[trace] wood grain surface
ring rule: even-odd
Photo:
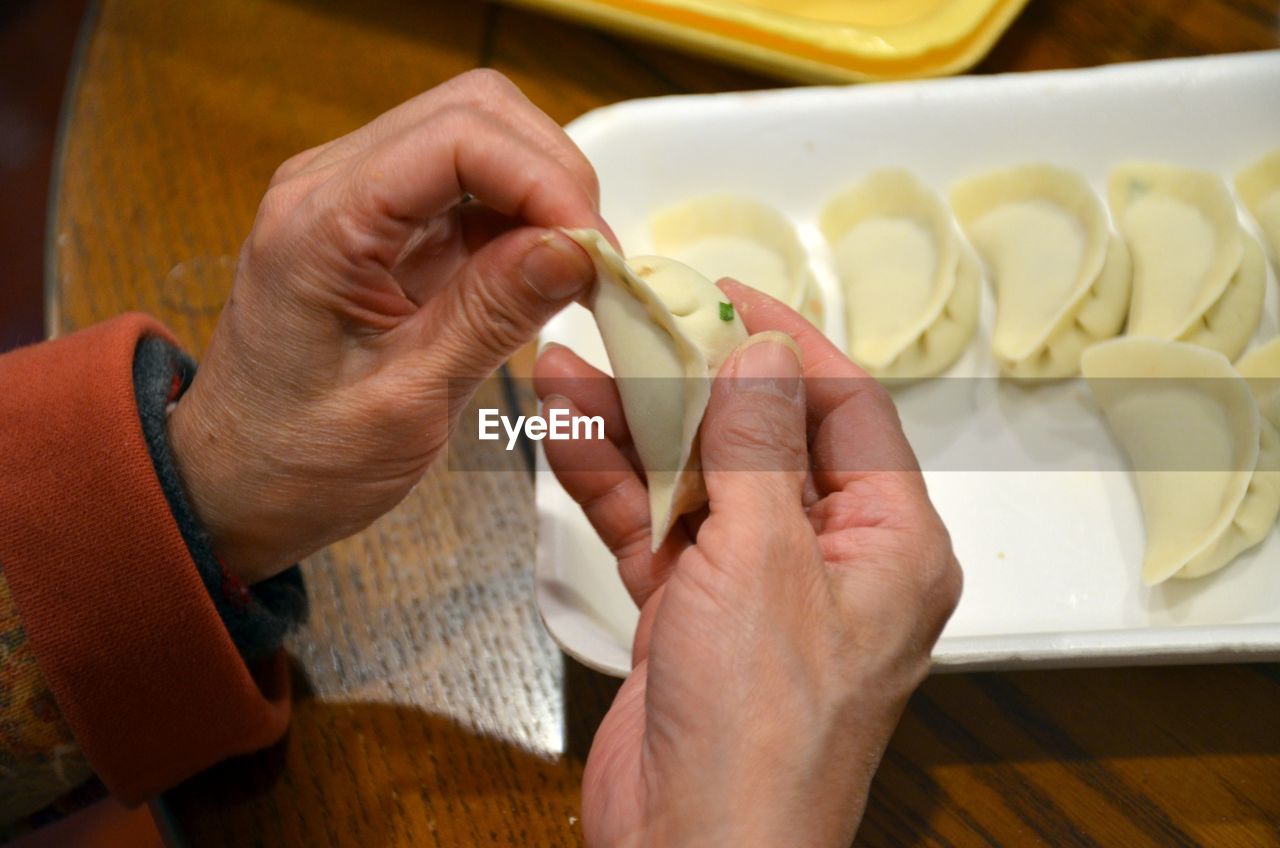
[[[393,105],[471,66],[488,65],[506,72],[558,122],[619,99],[658,94],[774,87],[782,83],[516,10],[463,0],[378,0],[357,4],[311,0],[104,0],[89,24],[66,114],[48,274],[51,332],[66,332],[135,308],[158,314],[197,353],[206,344],[233,273],[234,257],[272,170],[290,154],[348,131]],[[272,751],[222,765],[167,795],[171,824],[182,844],[242,846],[577,845],[579,784],[585,751],[617,684],[562,657],[542,630],[531,596],[533,545],[532,485],[525,458],[513,452],[484,471],[459,474],[438,466],[404,504],[369,530],[305,562],[313,603],[312,623],[290,642],[300,694],[291,733]],[[879,773],[858,843],[865,845],[1280,846],[1280,669],[1273,665],[954,675],[931,678],[913,699]],[[1033,1],[978,72],[1083,66],[1116,61],[1280,46],[1280,10],[1262,0]],[[495,380],[483,389],[491,400],[503,389]]]

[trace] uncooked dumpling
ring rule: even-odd
[[[821,226],[833,252],[836,269],[846,294],[850,357],[875,377],[918,378],[937,374],[954,363],[971,339],[977,324],[981,273],[979,260],[959,238],[949,212],[936,195],[904,170],[885,170],[871,174],[861,184],[835,198],[822,213]]]
[[[1262,541],[1274,525],[1280,506],[1280,435],[1261,415],[1247,385],[1223,355],[1192,344],[1145,338],[1120,338],[1089,348],[1082,357],[1082,370],[1115,436],[1131,461],[1146,528],[1146,551],[1142,573],[1144,582],[1151,586],[1171,577],[1198,577],[1220,569],[1242,552]]]
[[[1215,350],[1232,359],[1238,358],[1259,324],[1265,291],[1265,258],[1255,239],[1245,234],[1239,225],[1235,204],[1221,179],[1214,174],[1164,164],[1134,163],[1117,167],[1111,175],[1109,191],[1113,214],[1130,250],[1133,263],[1133,290],[1127,334],[1190,342]]]
[[[730,195],[710,195],[660,210],[651,218],[650,227],[655,252],[681,261],[712,280],[729,277],[756,288],[800,312],[812,322],[820,323],[822,314],[821,300],[808,268],[808,258],[791,223],[777,210],[749,198]]]
[[[1245,205],[1253,215],[1269,244],[1278,269],[1280,266],[1280,149],[1277,149],[1239,173],[1236,179],[1236,187]]]
[[[1236,366],[1237,370],[1247,380],[1262,413],[1273,425],[1280,428],[1280,338],[1274,338],[1269,342],[1250,352],[1240,359]]]
[[[1023,378],[1059,378],[1078,374],[1080,356],[1085,347],[1120,333],[1129,306],[1131,273],[1128,252],[1122,240],[1111,233],[1105,208],[1082,176],[1075,172],[1049,165],[1032,164],[987,173],[958,183],[951,193],[952,206],[961,225],[984,260],[995,291],[997,310],[991,352],[1006,375]]]
[[[615,377],[632,440],[644,468],[649,491],[653,550],[663,542],[676,518],[706,503],[697,449],[697,434],[710,396],[711,381],[727,357],[747,336],[746,328],[715,284],[680,262],[660,257],[634,257],[625,261],[601,234],[592,230],[571,230],[566,233],[588,252],[594,262],[598,278],[590,304]]]

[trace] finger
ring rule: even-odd
[[[423,356],[424,367],[435,372],[423,374],[429,379],[482,380],[519,348],[535,338],[541,326],[595,280],[595,270],[590,259],[576,243],[558,231],[526,227],[504,234],[472,256],[443,290],[411,319],[407,326]]]
[[[393,267],[409,238],[426,221],[452,210],[468,194],[497,213],[537,226],[608,229],[595,209],[593,201],[563,165],[539,149],[533,148],[488,116],[458,108],[443,111],[430,122],[412,128],[372,146],[321,188],[324,194],[316,200],[320,209],[342,210],[341,231],[355,240],[353,251],[388,268]]]
[[[439,217],[428,226],[419,228],[402,249],[391,272],[408,298],[419,308],[440,292],[458,270],[463,267],[473,254],[498,237],[524,225],[519,220],[499,213],[477,202],[466,202],[456,208],[456,218],[449,215]],[[449,248],[455,237],[460,237],[462,250]]]
[[[873,472],[905,472],[910,476],[918,476],[919,464],[905,436],[895,405],[885,388],[854,363],[807,320],[777,300],[736,281],[727,279],[717,283],[730,299],[751,333],[773,330],[785,332],[795,340],[803,354],[806,395],[811,426],[814,430],[812,456],[818,488],[825,491],[837,491]],[[918,480],[912,480],[912,485],[924,485]]]
[[[616,384],[612,378],[590,365],[569,349],[551,342],[541,350],[533,370],[534,390],[542,399],[552,394],[564,395],[586,414],[604,418],[606,438],[625,449],[631,445],[631,438]]]
[[[643,606],[649,597],[665,580],[680,550],[687,545],[687,539],[674,530],[656,553],[651,551],[651,531],[648,492],[644,483],[616,445],[607,439],[545,440],[543,444],[548,462],[565,491],[578,503],[594,530],[616,558],[623,583],[638,606]],[[561,409],[571,416],[584,414],[569,398],[553,394],[543,399],[546,411]]]
[[[801,500],[805,471],[808,465],[805,420],[805,389],[799,351],[786,335],[772,332],[753,336],[736,350],[714,383],[701,430],[701,456],[712,518],[722,512],[737,521],[771,521],[779,517],[804,517]]]
[[[599,184],[595,170],[585,155],[566,133],[563,128],[533,103],[521,89],[500,72],[483,68],[466,72],[445,85],[451,88],[456,88],[471,105],[488,112],[523,134],[564,165],[579,181],[598,209],[599,203]]]
[[[841,490],[871,474],[906,474],[913,484],[922,484],[918,461],[903,432],[896,416],[889,422],[868,393],[858,392],[850,397],[823,419],[814,434],[811,448],[817,486],[826,491]]]
[[[809,408],[819,420],[827,415],[852,395],[861,391],[872,394],[875,380],[855,364],[808,320],[781,302],[768,295],[735,280],[724,278],[716,284],[727,294],[750,333],[758,333],[771,330],[784,332],[796,342],[802,352]]]
[[[358,129],[315,150],[299,167],[313,167],[355,155],[380,142],[433,119],[435,115],[445,109],[460,107],[483,113],[562,163],[598,208],[599,186],[595,172],[587,158],[559,125],[532,103],[517,86],[499,72],[488,69],[475,69],[455,77],[398,105]]]

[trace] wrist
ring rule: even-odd
[[[742,799],[729,807],[720,822],[712,822],[704,812],[700,822],[672,822],[667,826],[661,826],[636,845],[670,848],[717,848],[728,845],[757,846],[761,848],[786,848],[802,845],[808,848],[847,848],[853,841],[857,822],[851,827],[845,822],[814,822],[808,810],[798,809],[784,815],[773,812],[763,813],[750,799]],[[767,798],[764,802],[776,804],[777,798]]]
[[[813,725],[803,732],[775,735],[757,726],[749,743],[734,743],[749,755],[744,758],[725,757],[722,762],[733,766],[667,780],[668,790],[651,800],[648,834],[637,844],[678,848],[711,848],[724,845],[748,845],[768,848],[801,845],[811,848],[845,848],[852,842],[865,807],[871,771],[853,765],[867,759],[845,743],[856,734],[835,732],[841,739],[825,745],[817,741],[830,733],[815,733]]]
[[[294,562],[269,533],[261,532],[256,526],[260,512],[252,504],[250,483],[243,458],[202,408],[199,376],[196,381],[170,411],[167,422],[170,450],[190,506],[207,534],[214,551],[225,570],[245,584],[254,584],[275,575]]]

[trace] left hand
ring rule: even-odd
[[[227,569],[249,583],[271,576],[312,551],[362,528],[404,498],[440,450],[476,385],[595,280],[591,261],[557,226],[608,229],[599,216],[597,180],[589,163],[564,132],[501,75],[488,70],[470,72],[420,95],[344,137],[297,155],[277,170],[240,255],[234,286],[196,380],[169,418],[170,443],[189,498]]]

